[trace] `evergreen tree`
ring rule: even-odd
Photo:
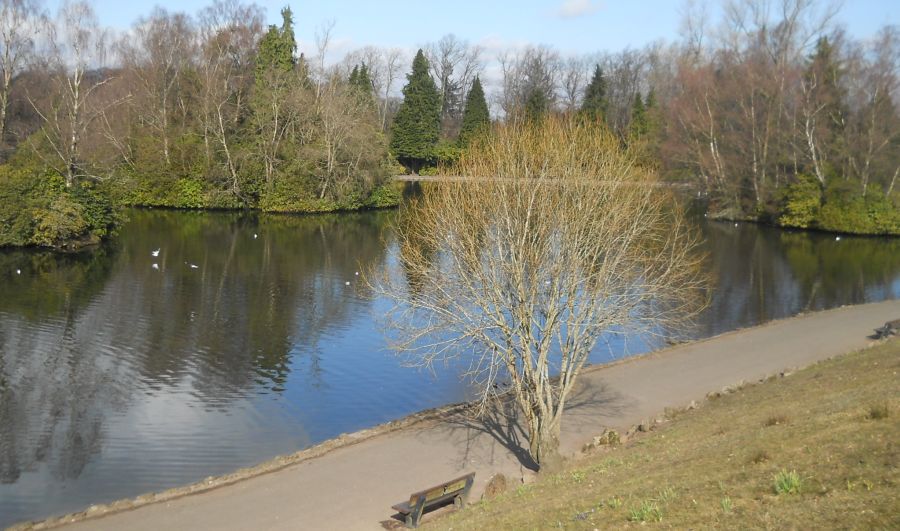
[[[524,106],[524,114],[526,119],[532,121],[539,121],[549,111],[550,103],[550,99],[544,90],[540,87],[533,87],[527,94]]]
[[[262,81],[270,72],[287,73],[291,72],[295,65],[294,54],[296,50],[296,44],[293,27],[292,13],[290,8],[284,8],[281,13],[283,18],[281,29],[274,25],[270,25],[266,34],[259,42],[256,60],[256,73],[257,81]]]
[[[639,139],[645,137],[649,130],[649,123],[645,105],[639,91],[635,96],[631,110],[631,117],[629,125],[629,136],[633,139]]]
[[[477,75],[467,96],[458,142],[462,146],[466,146],[471,140],[475,136],[490,125],[490,116],[483,89],[479,78]]]
[[[364,62],[360,65],[356,65],[351,72],[348,82],[350,87],[358,96],[361,102],[369,106],[374,110],[375,102],[372,83],[368,73],[368,68]]]
[[[434,155],[433,150],[439,140],[441,103],[440,95],[434,82],[429,73],[429,64],[420,48],[413,62],[412,71],[407,77],[408,83],[402,90],[404,99],[394,119],[390,147],[399,162],[415,173]]]
[[[607,84],[601,68],[597,64],[591,80],[585,91],[585,94],[581,109],[582,115],[593,121],[605,120],[608,111]]]

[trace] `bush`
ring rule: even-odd
[[[397,185],[390,183],[379,186],[375,189],[364,203],[367,208],[388,208],[398,206],[403,195]]]
[[[61,177],[52,173],[39,171],[27,165],[18,167],[9,164],[0,166],[0,246],[42,246],[60,248],[72,248],[88,243],[93,243],[111,235],[120,220],[107,191],[96,187],[89,183],[67,190]]]
[[[819,228],[832,231],[861,234],[882,235],[900,235],[900,207],[875,188],[870,188],[869,192],[865,198],[856,190],[847,183],[841,182],[831,186],[826,190],[825,201],[820,213],[818,223]]]
[[[819,215],[822,198],[822,188],[814,177],[807,175],[799,175],[796,182],[788,186],[784,194],[782,204],[782,213],[778,221],[780,225],[788,227],[807,228],[813,227]]]
[[[35,228],[30,243],[41,246],[52,247],[63,247],[70,243],[83,237],[88,233],[89,225],[85,219],[83,207],[66,194],[61,194],[54,199],[47,209],[36,209],[31,212],[35,222]]]

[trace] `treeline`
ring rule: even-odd
[[[350,77],[342,66],[328,67],[323,63],[330,35],[321,35],[318,62],[312,63],[297,52],[292,11],[282,10],[282,24],[265,27],[263,10],[258,6],[217,0],[194,16],[156,8],[117,40],[110,37],[87,2],[64,2],[54,17],[47,16],[31,0],[1,0],[0,5],[0,66],[4,74],[0,91],[0,119],[6,163],[0,173],[0,245],[63,245],[75,240],[97,240],[115,227],[116,204],[204,208],[258,208],[266,211],[307,212],[396,205],[398,193],[386,183],[396,164],[389,158],[382,105],[376,99],[366,63],[360,62]]]
[[[0,167],[0,244],[55,245],[82,237],[96,240],[114,227],[117,204],[205,208],[256,208],[271,211],[319,211],[391,205],[399,196],[386,182],[391,175],[407,171],[430,173],[458,158],[469,140],[495,120],[538,119],[547,114],[576,114],[614,132],[668,179],[696,184],[713,217],[759,220],[789,226],[871,234],[900,233],[900,113],[900,30],[889,26],[867,40],[851,39],[835,25],[836,13],[814,0],[741,0],[723,4],[724,17],[714,25],[699,13],[686,13],[681,41],[616,52],[567,57],[547,46],[532,46],[496,54],[449,35],[424,46],[412,61],[402,50],[368,46],[352,52],[335,64],[326,64],[332,27],[319,29],[314,58],[298,54],[292,12],[285,7],[280,25],[265,26],[262,8],[232,0],[217,0],[193,16],[157,8],[117,39],[103,29],[88,3],[67,1],[51,19],[34,0],[0,0],[0,125],[4,165]]]
[[[900,30],[893,25],[864,40],[851,39],[835,23],[837,12],[815,0],[746,0],[723,3],[724,18],[715,26],[700,13],[688,11],[683,22],[683,40],[672,45],[654,44],[643,49],[565,58],[549,47],[535,47],[499,56],[502,76],[494,101],[506,116],[558,113],[578,113],[599,119],[644,154],[643,163],[657,166],[666,179],[695,183],[706,200],[711,217],[756,220],[787,226],[866,234],[900,234],[900,112]]]

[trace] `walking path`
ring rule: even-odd
[[[472,423],[457,415],[440,420],[426,420],[351,444],[283,468],[200,493],[149,504],[68,525],[70,530],[211,530],[382,529],[393,513],[389,507],[415,491],[471,471],[478,473],[472,499],[478,499],[492,473],[501,472],[516,481],[525,472],[516,443],[527,446],[516,429],[503,422]],[[707,393],[744,381],[754,381],[789,368],[800,367],[866,346],[873,328],[900,317],[900,300],[843,308],[796,317],[673,348],[582,373],[579,389],[562,427],[562,453],[574,453],[605,427],[625,430],[644,419],[660,415],[665,407],[684,405],[704,398]]]

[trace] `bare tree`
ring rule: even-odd
[[[34,49],[34,37],[40,33],[42,24],[41,18],[36,0],[0,0],[0,70],[2,70],[2,85],[0,85],[0,140],[2,140],[7,130],[7,114],[9,107],[12,80],[19,74],[27,63]]]
[[[567,112],[574,112],[579,107],[582,96],[590,77],[590,69],[593,65],[589,61],[582,57],[571,57],[566,59],[563,65],[562,79],[563,99]]]
[[[132,33],[121,40],[119,47],[123,65],[132,79],[136,80],[140,97],[134,100],[141,122],[148,127],[161,139],[163,157],[167,166],[171,164],[170,154],[172,115],[177,105],[180,79],[194,61],[196,39],[192,23],[186,15],[180,13],[170,14],[162,8],[156,7],[149,17],[140,19],[135,25]]]
[[[552,108],[556,102],[559,91],[559,82],[562,65],[562,61],[558,52],[547,46],[530,46],[521,52],[501,54],[499,58],[502,74],[502,92],[500,100],[501,108],[507,116],[511,116],[523,109],[529,96],[539,92]]]
[[[431,43],[423,47],[441,96],[442,105],[441,109],[442,131],[445,137],[453,137],[458,133],[468,89],[474,79],[483,69],[482,58],[483,49],[479,46],[472,46],[467,41],[459,40],[454,34],[448,34],[435,43]]]
[[[398,226],[401,261],[376,287],[397,301],[389,322],[399,333],[394,347],[426,367],[449,358],[463,358],[470,366],[468,374],[481,390],[482,413],[506,384],[527,426],[530,455],[541,467],[553,462],[558,454],[560,424],[568,397],[592,349],[603,334],[631,332],[660,333],[663,328],[680,325],[702,306],[704,284],[697,238],[668,196],[649,184],[655,177],[636,166],[631,153],[623,153],[615,136],[571,119],[550,118],[539,123],[516,123],[502,126],[466,154],[454,171],[469,178],[465,182],[442,183],[425,189],[422,197],[402,209]]]
[[[207,148],[207,159],[212,163],[212,144],[216,145],[222,158],[232,194],[244,203],[248,202],[241,185],[240,168],[243,159],[236,149],[234,137],[239,126],[249,110],[249,94],[253,80],[253,62],[258,41],[262,34],[262,10],[254,4],[244,5],[234,0],[217,0],[199,14],[200,38],[202,45],[202,62],[204,142]]]
[[[104,114],[107,109],[118,104],[122,100],[104,101],[98,97],[100,91],[111,79],[104,70],[106,32],[100,27],[93,9],[86,2],[65,2],[60,8],[56,24],[52,29],[50,43],[51,50],[50,63],[51,77],[53,81],[53,97],[49,105],[40,108],[32,98],[32,105],[43,121],[42,134],[52,154],[45,161],[61,175],[65,177],[66,187],[71,188],[83,177],[96,177],[83,164],[81,144],[94,122]]]

